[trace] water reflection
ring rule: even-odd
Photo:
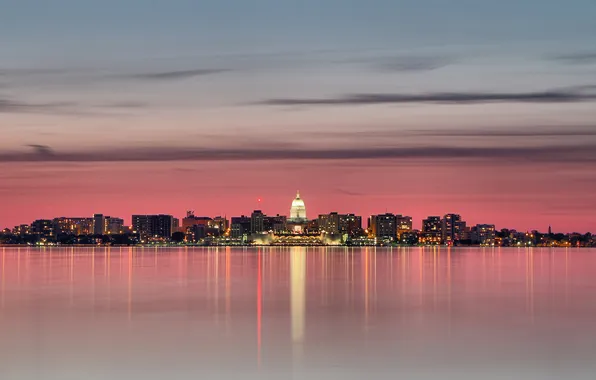
[[[291,290],[290,294],[291,304],[291,334],[293,347],[292,347],[295,364],[299,364],[302,356],[305,330],[306,300],[306,248],[301,247],[291,248],[290,270],[291,276]]]
[[[228,247],[203,249],[103,248],[33,250],[20,248],[1,248],[0,311],[0,375],[24,371],[58,374],[76,368],[109,372],[117,378],[118,371],[142,368],[158,373],[167,369],[192,373],[197,370],[258,371],[263,375],[278,371],[347,368],[356,373],[379,369],[405,372],[431,368],[444,371],[491,369],[519,371],[521,367],[533,370],[568,371],[592,370],[596,355],[596,332],[593,328],[596,250],[549,249],[329,248],[281,248],[237,249]]]

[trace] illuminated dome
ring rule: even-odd
[[[306,210],[304,201],[300,198],[300,195],[298,191],[296,197],[292,202],[292,204],[290,212],[290,220],[295,221],[303,221],[307,219],[306,214]]]

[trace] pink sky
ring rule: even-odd
[[[494,223],[499,228],[532,229],[547,230],[549,223],[555,231],[573,232],[596,231],[593,214],[596,203],[593,193],[596,176],[591,167],[574,164],[525,165],[476,163],[440,160],[384,160],[227,161],[207,162],[203,161],[91,163],[0,163],[0,226],[7,227],[30,222],[37,218],[51,218],[61,216],[90,216],[94,213],[123,217],[129,224],[132,213],[169,213],[181,218],[187,210],[195,210],[197,214],[207,216],[248,214],[258,206],[257,199],[262,198],[261,207],[266,214],[287,214],[296,190],[300,190],[310,218],[332,211],[357,213],[365,218],[371,214],[389,212],[414,216],[414,228],[420,228],[421,219],[429,215],[442,215],[449,212],[460,213],[469,224]]]

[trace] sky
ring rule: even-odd
[[[26,0],[0,0],[0,228],[58,216],[86,216],[97,212],[129,219],[132,213],[170,213],[182,217],[187,209],[208,216],[248,214],[258,206],[270,214],[287,214],[296,189],[306,201],[308,217],[329,211],[352,212],[365,216],[386,211],[414,216],[416,228],[424,216],[458,212],[470,223],[489,223],[522,230],[596,231],[596,169],[596,25],[594,0],[501,0],[325,0],[194,0],[56,0],[49,2]]]

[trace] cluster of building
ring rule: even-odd
[[[497,232],[494,224],[477,224],[469,227],[459,214],[447,214],[443,216],[430,216],[423,220],[420,229],[414,229],[412,217],[390,213],[369,216],[364,227],[361,216],[334,212],[319,215],[313,219],[307,219],[305,203],[298,192],[291,205],[289,216],[281,215],[269,216],[256,209],[251,214],[228,218],[220,216],[215,217],[197,216],[190,210],[181,220],[170,215],[132,215],[131,224],[127,227],[122,218],[96,214],[88,218],[55,218],[51,220],[37,220],[30,224],[17,226],[10,230],[6,229],[0,236],[2,244],[107,244],[118,245],[163,244],[232,245],[350,245],[354,246],[431,245],[464,246],[468,245],[489,246],[595,246],[596,240],[589,234],[554,234],[549,230],[549,234],[542,234],[537,231],[525,232],[504,229]]]

